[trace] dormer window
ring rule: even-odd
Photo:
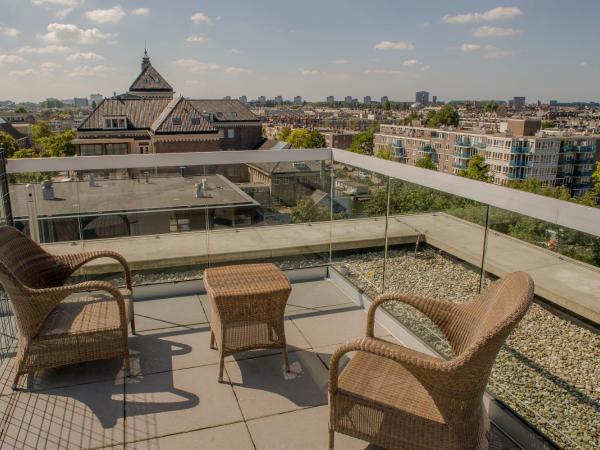
[[[126,117],[105,117],[104,120],[104,129],[126,129],[127,127],[127,122]]]
[[[180,126],[182,123],[181,117],[174,117],[172,120],[173,125],[176,126]]]
[[[192,117],[191,120],[191,124],[194,125],[199,125],[200,123],[200,118],[196,117]]]
[[[236,119],[237,117],[237,112],[230,112],[230,119]]]

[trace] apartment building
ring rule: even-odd
[[[540,132],[540,121],[528,119],[511,119],[500,128],[502,132],[494,133],[457,129],[438,129],[399,125],[381,125],[380,132],[375,134],[374,142],[375,152],[381,149],[391,149],[399,162],[412,165],[428,154],[440,172],[458,174],[460,170],[467,168],[469,159],[478,154],[484,156],[491,169],[496,184],[502,185],[514,180],[522,180],[533,177],[551,186],[563,185],[570,189],[572,195],[583,195],[592,185],[591,177],[594,167],[594,157],[600,140],[600,136],[574,135]]]

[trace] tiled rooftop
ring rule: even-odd
[[[115,447],[123,448],[298,449],[326,448],[328,415],[327,396],[328,359],[338,345],[349,339],[364,336],[366,313],[336,286],[333,281],[319,280],[294,284],[286,310],[286,332],[290,354],[291,373],[284,373],[282,356],[278,350],[248,352],[225,360],[225,383],[218,383],[218,352],[209,348],[209,305],[204,295],[197,295],[136,301],[135,308],[138,335],[129,337],[132,356],[132,377],[124,378],[119,360],[103,361],[48,370],[27,381],[26,390],[10,391],[12,360],[3,360],[1,403],[0,448],[82,448]],[[337,434],[336,449],[364,449],[368,443]],[[517,448],[494,427],[490,448],[501,450]],[[375,335],[387,340],[397,340],[378,324]]]

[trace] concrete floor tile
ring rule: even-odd
[[[220,450],[254,450],[253,444],[247,429],[243,422],[229,425],[209,428],[201,430],[172,435],[133,443],[129,443],[125,445],[125,450],[155,450],[166,449],[189,450],[201,449]]]
[[[228,424],[243,420],[231,386],[227,383],[218,383],[218,364],[200,367],[147,375],[128,379],[125,386],[126,438],[128,442],[195,430],[202,428]]]
[[[322,363],[314,353],[301,350],[289,354],[290,366],[290,372],[285,372],[283,366],[283,358],[279,355],[229,362],[225,366],[245,418],[253,418],[295,410],[311,406],[327,404],[327,371]]]
[[[200,303],[198,295],[186,296],[161,299],[138,301],[134,303],[136,326],[137,330],[140,331],[173,327],[185,325],[207,323],[208,319]]]

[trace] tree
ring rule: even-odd
[[[21,105],[20,105],[15,108],[15,113],[24,114],[22,113],[27,113],[27,110]]]
[[[415,162],[415,166],[418,167],[431,170],[437,170],[437,166],[429,154],[425,154],[422,158],[419,159]]]
[[[386,100],[384,104],[384,109],[387,111],[391,110],[391,104],[389,100]]]
[[[40,121],[32,126],[32,135],[34,142],[40,139],[40,138],[44,138],[49,137],[52,133],[48,122],[44,121]]]
[[[405,118],[404,123],[404,125],[411,125],[413,121],[419,118],[418,114],[415,112],[413,111],[409,113],[409,115]]]
[[[475,154],[468,162],[467,169],[463,169],[459,171],[459,176],[469,178],[475,180],[487,182],[491,182],[493,180],[493,176],[490,172],[490,166],[485,162],[485,158],[479,154]]]
[[[304,144],[304,148],[324,148],[326,145],[326,141],[324,135],[317,130],[312,130],[307,136]]]
[[[540,180],[534,177],[523,180],[513,180],[508,183],[507,186],[513,188],[532,193],[554,198],[561,200],[570,200],[571,196],[569,190],[564,186],[553,187],[545,184]]]
[[[368,130],[357,134],[353,137],[352,143],[348,150],[356,153],[363,154],[372,154],[373,150],[374,134],[373,128]]]
[[[542,121],[541,126],[542,129],[552,129],[556,127],[556,125],[554,121]]]
[[[95,110],[97,106],[95,99],[94,101],[93,99],[92,104],[91,106],[93,110]]]
[[[305,196],[300,198],[294,207],[293,206],[291,212],[293,223],[299,223],[325,221],[330,219],[329,211],[325,208],[317,206],[310,196]]]
[[[37,143],[39,144],[42,150],[42,156],[58,157],[71,156],[75,155],[76,149],[75,145],[72,142],[76,135],[75,130],[71,129],[61,133],[54,133],[47,137],[40,138]]]
[[[435,128],[442,126],[458,126],[459,122],[459,115],[456,109],[449,105],[444,105],[436,112],[428,122],[428,126]]]
[[[395,156],[391,148],[389,146],[385,148],[381,148],[377,151],[375,156],[378,158],[387,160],[394,161],[396,160]]]
[[[10,158],[13,157],[14,153],[19,150],[17,141],[13,137],[6,133],[0,130],[0,149],[4,149],[6,158]]]
[[[279,132],[277,135],[277,139],[283,141],[287,141],[288,138],[291,132],[292,131],[290,127],[283,127]]]
[[[485,112],[490,113],[496,113],[498,109],[499,105],[496,101],[492,100],[490,100],[490,101],[486,103],[484,108]]]

